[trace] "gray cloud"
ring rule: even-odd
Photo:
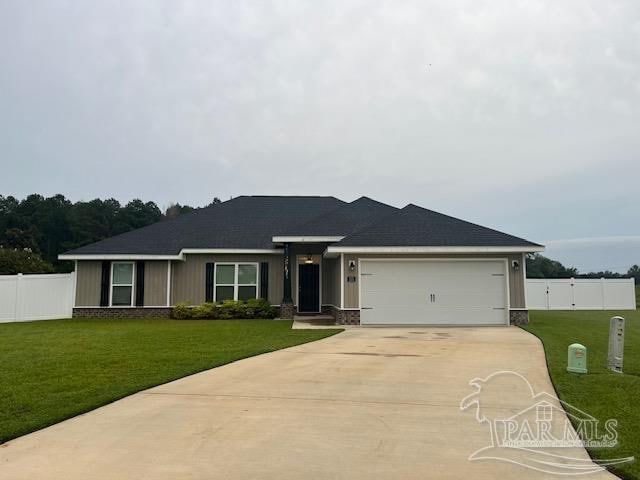
[[[4,194],[63,193],[74,199],[114,196],[122,200],[140,197],[165,205],[172,201],[202,205],[215,195],[225,198],[240,194],[333,194],[348,200],[366,194],[399,206],[412,202],[535,239],[640,235],[640,211],[636,191],[640,168],[640,3],[633,1],[466,1],[444,2],[408,1],[248,2],[176,1],[94,2],[4,0],[0,6],[0,153],[3,165],[0,189]]]
[[[587,238],[578,238],[566,240],[550,240],[545,242],[547,255],[559,260],[566,265],[576,267],[582,272],[611,270],[623,273],[627,272],[631,262],[640,263],[637,261],[640,250],[640,236],[615,236],[617,237]]]

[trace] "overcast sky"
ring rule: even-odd
[[[550,251],[582,269],[625,268],[640,261],[640,4],[637,0],[515,1],[254,1],[47,1],[1,0],[0,9],[0,194],[22,197],[34,191],[45,195],[62,193],[73,200],[114,197],[124,202],[137,197],[166,206],[171,202],[198,205],[243,194],[332,194],[348,201],[364,194],[397,206],[413,203],[549,244]],[[574,258],[576,239],[584,239],[594,252]],[[623,257],[609,258],[603,252],[613,249]]]

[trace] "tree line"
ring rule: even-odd
[[[573,267],[565,267],[561,262],[547,258],[539,254],[527,255],[526,266],[527,278],[631,278],[635,278],[636,284],[640,284],[640,267],[636,265],[631,266],[625,274],[620,273],[607,270],[595,272],[580,273],[578,269]]]
[[[163,213],[155,202],[135,199],[123,205],[113,198],[73,202],[60,194],[48,197],[33,193],[20,201],[12,196],[0,196],[0,274],[52,272],[69,272],[73,267],[72,263],[57,260],[58,254],[85,245],[119,234],[192,211],[199,208],[173,203]],[[222,201],[216,196],[208,206]]]

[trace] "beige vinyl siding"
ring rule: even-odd
[[[80,307],[96,307],[100,306],[101,283],[102,269],[102,261],[78,261],[76,272],[76,291],[75,306]]]
[[[344,289],[344,303],[343,308],[347,309],[350,308],[359,308],[359,282],[360,280],[358,268],[358,255],[348,255],[344,254],[344,271],[343,275],[344,283],[343,287]],[[349,270],[349,260],[355,261],[356,265],[354,272]],[[356,283],[351,283],[347,282],[348,276],[356,276]],[[377,257],[381,257],[379,254]]]
[[[167,286],[167,261],[163,260],[157,261],[145,261],[144,284],[144,306],[166,306],[167,302],[166,292]]]
[[[525,267],[523,264],[523,254],[516,254],[508,257],[509,284],[510,296],[510,308],[525,308]],[[512,266],[512,261],[516,260],[520,266],[519,270],[515,272]]]
[[[205,302],[205,276],[207,263],[226,262],[245,262],[254,263],[268,262],[269,268],[268,301],[274,305],[278,305],[282,302],[283,290],[283,256],[278,254],[264,255],[227,254],[221,255],[197,254],[187,254],[184,261],[173,261],[171,273],[171,304],[186,302],[193,304],[199,304]],[[259,272],[257,280],[261,278]]]
[[[452,258],[485,258],[506,259],[508,262],[508,270],[510,301],[509,308],[525,308],[524,291],[525,282],[524,275],[524,269],[521,264],[519,271],[514,271],[511,265],[512,260],[517,260],[520,264],[522,260],[522,254],[508,255],[484,254],[456,254],[446,255],[424,254],[370,254],[352,255],[344,254],[344,309],[359,308],[359,283],[360,279],[358,269],[358,260],[364,258],[437,258],[441,259]],[[349,260],[355,261],[356,265],[356,271],[349,271]],[[356,276],[357,281],[354,283],[347,283],[347,275]]]
[[[327,258],[322,261],[321,273],[322,275],[322,305],[331,305],[339,307],[340,301],[340,258]]]

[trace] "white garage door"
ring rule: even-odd
[[[458,325],[473,325],[508,324],[507,284],[505,261],[424,261],[418,260],[396,261],[362,260],[361,265],[361,325],[406,324]]]

